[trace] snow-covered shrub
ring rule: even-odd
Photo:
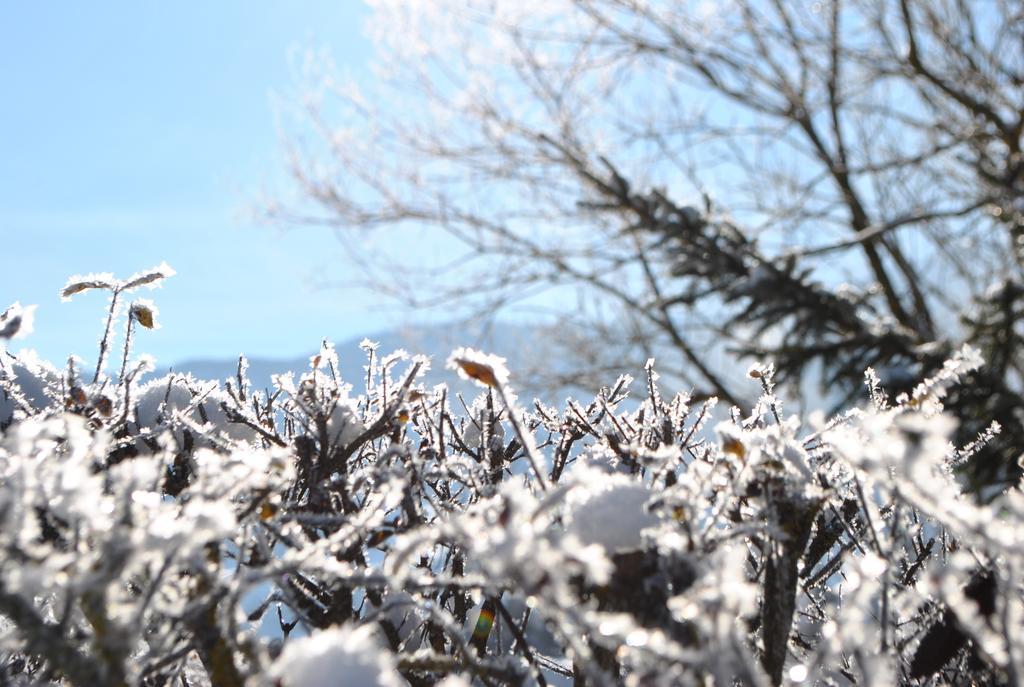
[[[0,464],[0,643],[3,681],[16,684],[126,685],[234,685],[763,684],[860,684],[1015,683],[1024,669],[1020,640],[1024,622],[1024,499],[1016,489],[982,503],[964,492],[955,469],[1000,428],[961,448],[949,443],[956,423],[942,411],[946,391],[983,361],[966,348],[935,377],[891,401],[869,370],[863,406],[833,417],[814,413],[806,423],[786,414],[773,389],[771,365],[753,366],[749,375],[764,393],[753,409],[717,413],[714,401],[694,403],[684,394],[663,398],[652,364],[636,398],[627,375],[585,404],[570,398],[562,409],[520,402],[502,359],[461,348],[449,360],[450,367],[481,385],[477,399],[454,398],[445,386],[427,389],[418,382],[430,361],[400,352],[381,358],[367,342],[365,379],[341,380],[334,348],[326,342],[300,377],[280,376],[270,394],[250,389],[243,358],[233,379],[208,382],[174,375],[143,382],[146,361],[131,361],[132,329],[154,324],[155,305],[137,300],[128,310],[119,374],[105,364],[120,317],[116,297],[171,274],[160,268],[121,282],[106,274],[71,281],[66,296],[91,287],[111,291],[112,302],[96,371],[89,381],[75,359],[62,371],[27,354],[2,354]]]

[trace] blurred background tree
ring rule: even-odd
[[[908,391],[909,381],[930,373],[965,341],[981,350],[988,364],[948,405],[961,421],[961,442],[999,422],[1001,433],[966,471],[977,487],[1016,484],[1024,435],[1024,368],[1018,320],[1024,312],[1024,156],[1024,3],[1007,0],[736,0],[717,2],[622,0],[440,0],[428,3],[375,0],[369,30],[377,46],[377,80],[359,83],[338,74],[326,56],[311,55],[299,97],[285,125],[297,194],[267,209],[275,220],[332,225],[365,266],[364,280],[415,308],[453,306],[469,320],[492,316],[517,305],[548,308],[548,339],[560,364],[535,369],[549,385],[596,386],[653,355],[674,384],[741,403],[737,358],[773,360],[791,392],[823,393],[838,403],[863,394],[864,368],[874,367],[891,394]],[[424,235],[447,261],[399,248],[411,232]]]

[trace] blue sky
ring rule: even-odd
[[[305,46],[329,46],[337,63],[357,73],[366,69],[372,51],[361,30],[367,10],[358,0],[170,2],[141,0],[94,3],[3,3],[0,13],[0,309],[14,301],[38,304],[35,333],[22,343],[58,363],[71,352],[93,359],[105,302],[99,293],[84,293],[63,304],[56,295],[70,274],[110,271],[122,277],[165,260],[179,272],[158,291],[144,294],[160,306],[162,329],[145,333],[135,349],[153,354],[162,365],[193,357],[230,357],[238,354],[291,356],[315,349],[321,337],[360,336],[395,324],[399,316],[368,294],[314,287],[317,277],[343,279],[350,269],[332,234],[322,229],[282,229],[257,222],[250,214],[262,190],[288,187],[270,94],[287,92],[293,83],[289,54]]]

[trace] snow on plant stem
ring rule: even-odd
[[[785,681],[917,686],[947,682],[1014,683],[1024,670],[1017,639],[1024,630],[1024,497],[1015,489],[981,502],[963,488],[956,466],[998,432],[994,426],[958,450],[950,440],[956,425],[942,404],[980,360],[965,350],[910,394],[892,401],[870,373],[864,405],[831,418],[815,415],[809,428],[782,413],[768,363],[750,368],[762,398],[707,432],[713,406],[661,388],[652,362],[635,403],[627,375],[586,403],[569,399],[564,408],[518,406],[503,359],[464,348],[454,352],[448,364],[488,390],[462,414],[453,410],[446,387],[418,387],[425,360],[399,352],[381,357],[367,344],[367,374],[355,388],[339,377],[335,348],[325,341],[304,373],[278,376],[270,392],[253,391],[241,359],[236,378],[222,384],[176,375],[142,383],[131,364],[117,384],[83,384],[74,361],[63,372],[27,353],[0,357],[0,592],[1,649],[6,680],[42,685],[54,675],[73,685],[189,684],[311,686],[344,679],[355,684],[666,684],[780,684]],[[71,282],[73,293],[116,283],[128,289],[160,281],[153,270],[121,283],[102,275]],[[127,325],[146,324],[135,300]],[[546,433],[539,445],[530,428]]]
[[[540,467],[544,462],[538,450],[533,434],[522,422],[521,414],[516,405],[516,400],[508,386],[509,373],[505,364],[505,359],[498,356],[486,354],[470,348],[459,348],[452,353],[448,360],[448,367],[457,371],[463,378],[473,380],[482,385],[496,389],[507,411],[508,418],[525,452],[528,461],[541,491],[546,491],[548,487],[544,474]]]

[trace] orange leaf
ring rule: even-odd
[[[723,442],[723,449],[726,453],[731,454],[739,458],[744,458],[746,453],[745,447],[741,441],[735,438],[725,438]]]
[[[274,505],[268,502],[264,502],[260,509],[260,519],[265,521],[272,519],[279,509]]]
[[[69,395],[73,402],[78,405],[85,405],[87,398],[85,391],[79,386],[75,385],[70,388]]]
[[[457,359],[456,362],[464,373],[469,377],[491,387],[497,386],[498,381],[492,367],[490,366],[466,359]]]
[[[111,399],[105,396],[100,396],[93,400],[93,406],[99,413],[102,417],[110,417],[113,411],[113,407]]]

